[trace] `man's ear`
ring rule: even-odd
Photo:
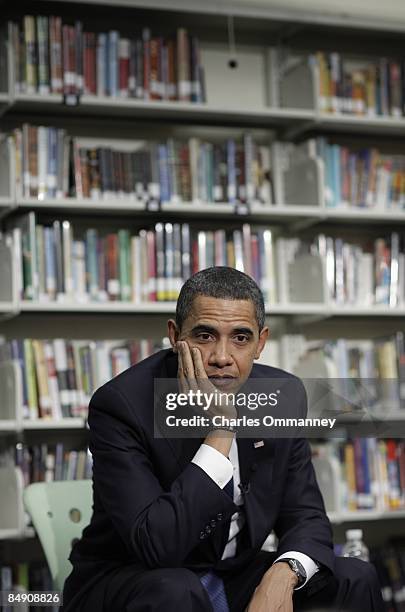
[[[179,336],[179,332],[178,328],[174,319],[169,319],[167,323],[168,333],[169,340],[174,352],[177,352],[176,346],[176,342],[178,341]]]
[[[266,325],[260,332],[259,336],[259,340],[257,350],[254,358],[257,359],[259,358],[267,340],[270,334],[269,329]]]

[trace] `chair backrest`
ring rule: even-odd
[[[73,544],[81,535],[83,529],[89,524],[92,511],[92,480],[75,480],[73,481],[62,481],[33,483],[25,488],[23,495],[24,505],[29,513],[45,554],[50,570],[55,590],[62,590],[65,579],[71,571],[72,566],[68,558]]]

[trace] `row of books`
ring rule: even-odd
[[[384,57],[372,59],[351,58],[336,52],[331,53],[319,52],[310,58],[319,66],[319,103],[321,111],[335,113],[344,113],[358,115],[401,117],[404,112],[405,93],[404,84],[404,62],[400,60]]]
[[[29,446],[20,443],[16,445],[15,458],[15,465],[20,468],[23,476],[24,486],[37,482],[48,482],[66,480],[92,479],[92,456],[89,450],[74,450],[66,449],[63,442],[58,442],[55,444],[49,444],[45,443]]]
[[[97,388],[129,367],[167,345],[166,339],[154,342],[150,339],[130,340],[73,340],[58,338],[50,340],[25,338],[26,339],[12,339],[0,345],[0,363],[15,360],[19,365],[21,371],[22,397],[22,415],[24,419],[56,419],[74,417],[86,418],[90,397]]]
[[[364,207],[382,210],[403,209],[405,204],[405,155],[385,155],[376,148],[353,149],[348,147],[330,143],[324,137],[316,138],[315,144],[318,156],[324,162],[325,205],[329,207]]]
[[[16,86],[16,93],[41,94],[55,93],[70,96],[90,95],[157,100],[180,100],[190,102],[205,102],[204,71],[201,63],[198,39],[183,28],[178,28],[174,37],[152,36],[151,30],[146,27],[130,38],[122,35],[116,29],[105,32],[85,31],[82,21],[75,21],[73,25],[66,23],[58,16],[25,15],[21,23],[9,22],[9,38],[12,47]]]
[[[312,379],[323,377],[342,382],[342,397],[346,397],[352,408],[360,407],[389,413],[390,409],[396,410],[405,408],[405,336],[402,330],[390,335],[366,340],[339,338],[334,340],[322,339],[307,340],[301,335],[287,334],[280,339],[280,361],[286,369],[299,373],[306,371],[305,376]]]
[[[40,200],[70,196],[80,198],[101,198],[122,197],[136,199],[143,202],[231,202],[271,204],[273,200],[270,175],[270,148],[256,143],[251,133],[246,133],[240,143],[231,138],[224,142],[210,142],[195,138],[185,140],[169,139],[165,142],[135,141],[128,143],[107,142],[102,146],[91,146],[83,139],[69,137],[64,129],[25,124],[14,132],[16,159],[16,175],[17,193],[23,197],[32,197]]]
[[[94,228],[79,228],[69,221],[55,221],[49,226],[38,224],[34,211],[22,217],[11,221],[17,253],[19,272],[18,286],[21,298],[28,300],[102,302],[113,301],[142,302],[171,301],[176,299],[184,281],[197,271],[215,265],[225,265],[237,268],[253,277],[261,287],[266,301],[273,304],[276,300],[273,246],[273,235],[271,229],[259,229],[255,232],[247,222],[235,230],[194,230],[186,223],[157,223],[149,229],[142,229],[134,235],[127,229],[121,229],[116,232],[107,232]]]
[[[8,562],[3,559],[0,568],[0,592],[12,590],[25,595],[29,592],[49,592],[53,591],[53,587],[52,578],[47,564],[42,561],[18,561]],[[49,603],[45,606],[30,604],[27,602],[22,601],[11,605],[4,605],[2,608],[3,612],[13,612],[16,608],[22,612],[28,612],[33,609],[37,612],[56,612],[60,609],[60,605],[50,605]]]
[[[340,237],[334,237],[320,234],[311,241],[294,238],[281,238],[276,241],[278,251],[278,260],[290,263],[305,253],[320,256],[324,264],[324,281],[326,285],[327,298],[330,303],[338,305],[356,305],[366,307],[374,305],[386,305],[393,308],[403,305],[405,301],[405,244],[402,237],[398,232],[392,232],[388,237],[372,239],[347,241]],[[320,282],[315,278],[313,282]],[[289,296],[284,296],[287,301]]]
[[[336,462],[335,476],[338,480],[340,492],[340,510],[345,511],[368,510],[388,511],[401,509],[405,508],[405,442],[401,440],[388,439],[364,438],[360,437],[346,442],[336,442],[332,444],[313,446],[313,456],[327,458]]]
[[[148,339],[132,340],[113,339],[105,340],[74,340],[62,338],[48,339],[11,339],[0,344],[0,362],[17,361],[21,371],[22,414],[24,419],[56,419],[72,417],[86,418],[89,400],[95,389],[134,364],[163,348],[169,348],[169,340],[165,337],[157,340]],[[405,343],[404,332],[399,331],[390,336],[364,340],[339,338],[335,340],[319,339],[306,340],[302,335],[286,334],[279,339],[268,342],[260,360],[261,363],[295,372],[310,382],[325,378],[334,383],[333,389],[339,392],[339,405],[333,405],[338,410],[356,410],[360,408],[389,415],[390,411],[405,409]],[[318,408],[310,405],[309,410]]]

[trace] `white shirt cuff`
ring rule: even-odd
[[[303,553],[295,551],[289,551],[282,554],[275,560],[273,564],[282,559],[294,559],[300,562],[304,568],[306,573],[306,577],[305,581],[299,586],[293,590],[298,590],[304,587],[307,582],[312,578],[315,573],[319,571],[319,567],[310,557]]]
[[[224,455],[209,445],[202,443],[191,461],[203,469],[218,486],[223,489],[233,476],[233,465]]]

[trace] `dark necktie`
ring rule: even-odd
[[[223,582],[221,578],[212,570],[199,578],[207,592],[213,608],[214,612],[229,612],[229,609]],[[233,501],[233,495],[234,483],[233,478],[225,485],[223,489],[231,498]]]

